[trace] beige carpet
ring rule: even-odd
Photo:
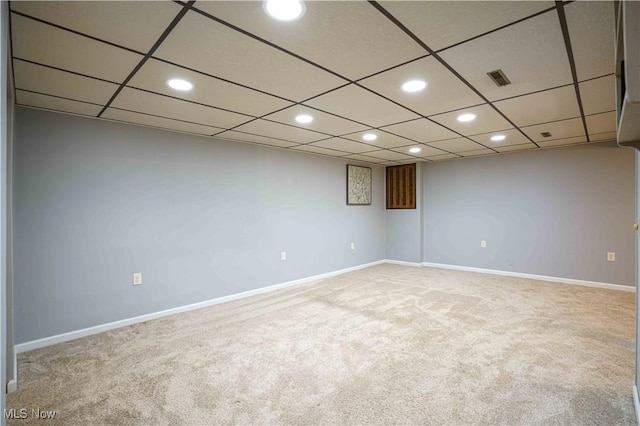
[[[488,424],[517,425],[521,424],[636,425],[632,395],[634,371],[634,295],[630,293],[471,273],[390,265],[380,265],[307,285],[160,319],[22,354],[19,358],[19,390],[8,398],[8,407],[57,411],[56,424],[82,425],[275,424]],[[29,421],[9,421],[23,426]]]

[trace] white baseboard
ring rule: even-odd
[[[6,391],[8,395],[9,394],[15,392],[17,389],[17,381],[16,379],[12,379],[7,383],[7,387]]]
[[[15,353],[21,353],[64,342],[130,325],[180,313],[194,310],[240,299],[276,290],[292,287],[335,276],[384,263],[384,260],[373,262],[326,273],[247,291],[192,304],[169,309],[109,323],[73,331],[27,342],[15,345]]]
[[[465,271],[513,277],[544,281],[583,286],[607,289],[630,292],[635,292],[636,288],[632,286],[627,286],[623,285],[590,281],[565,278],[538,275],[523,273],[495,270],[472,267],[424,262],[423,261],[422,266],[437,268]]]
[[[406,266],[417,267],[421,267],[422,265],[421,263],[417,262],[400,261],[398,260],[385,259],[383,262],[385,263],[401,265]]]
[[[638,389],[636,385],[634,385],[633,388],[633,395],[635,411],[636,419],[637,424],[640,426],[640,402],[639,400]]]

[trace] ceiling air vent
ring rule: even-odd
[[[508,79],[502,70],[497,70],[489,72],[487,74],[494,83],[499,87],[504,86],[511,84],[510,80]]]
[[[553,135],[549,132],[542,132],[541,135],[546,138],[550,137]]]

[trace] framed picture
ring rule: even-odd
[[[372,172],[370,167],[366,167],[353,165],[347,165],[347,205],[371,205],[372,179]]]

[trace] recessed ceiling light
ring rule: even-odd
[[[423,90],[427,85],[428,84],[424,81],[420,80],[412,80],[404,83],[401,87],[403,91],[408,92],[417,92]]]
[[[171,79],[167,81],[167,83],[170,87],[176,90],[183,91],[188,91],[193,89],[193,84],[188,81],[181,79]]]
[[[476,114],[466,113],[457,117],[457,120],[460,122],[467,122],[472,121],[476,118]]]
[[[362,136],[362,139],[368,141],[372,141],[377,139],[377,135],[373,133],[367,133]]]
[[[410,148],[409,152],[412,153],[417,153],[421,151],[421,148],[417,147],[412,147],[414,148]]]
[[[301,114],[297,116],[296,115],[295,120],[299,123],[306,124],[311,122],[313,121],[313,117],[311,115],[305,114]]]
[[[303,1],[299,0],[266,0],[263,4],[264,9],[269,15],[275,19],[283,21],[292,21],[301,17],[305,11],[305,7]]]
[[[496,134],[498,135],[495,135],[490,138],[492,142],[493,141],[498,142],[498,141],[502,141],[506,139],[506,136],[501,134]]]

